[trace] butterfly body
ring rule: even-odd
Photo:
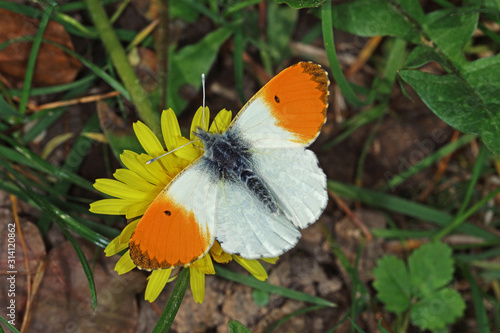
[[[215,181],[240,182],[245,185],[248,190],[261,202],[270,213],[278,214],[278,207],[274,198],[260,176],[256,173],[250,150],[251,145],[244,142],[240,136],[234,134],[233,130],[229,130],[223,133],[212,133],[206,132],[199,128],[195,135],[202,140],[204,148],[203,163],[207,165],[207,169],[212,173]]]
[[[199,128],[195,134],[203,143],[204,154],[174,178],[166,188],[157,196],[141,219],[130,239],[130,255],[135,264],[142,269],[158,269],[187,265],[205,255],[217,239],[225,252],[249,259],[276,257],[295,246],[301,235],[300,230],[315,222],[325,209],[328,199],[325,176],[314,153],[307,148],[317,137],[326,119],[327,98],[329,81],[326,72],[317,64],[301,62],[282,71],[260,90],[242,109],[224,133],[211,133]]]

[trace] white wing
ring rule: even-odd
[[[227,253],[238,254],[247,259],[253,259],[265,257],[276,257],[291,249],[297,242],[301,235],[297,228],[282,214],[272,215],[265,207],[241,182],[233,182],[223,179],[219,184],[219,188],[217,192],[217,203],[215,237],[221,244],[222,249]]]
[[[298,228],[304,228],[318,219],[325,208],[328,200],[328,196],[326,188],[326,176],[318,164],[318,160],[312,151],[299,147],[301,148],[277,149],[259,149],[252,153],[252,158],[256,171],[263,180],[274,195],[277,202],[280,208],[288,219]]]
[[[170,183],[156,198],[151,204],[137,226],[130,240],[130,255],[135,264],[142,269],[159,269],[186,265],[198,259],[208,252],[214,241],[215,217],[217,182],[212,179],[209,171],[203,159],[199,159],[175,177]]]

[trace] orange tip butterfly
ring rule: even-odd
[[[316,139],[326,119],[326,113],[329,81],[326,73],[319,65],[308,62],[301,62],[282,71],[264,86],[242,109],[224,133],[210,133],[199,128],[196,135],[204,144],[204,155],[195,161],[174,178],[153,201],[139,222],[130,240],[130,257],[138,267],[146,270],[185,266],[204,256],[217,240],[225,252],[249,259],[276,257],[294,247],[301,235],[299,231],[317,220],[325,209],[328,199],[325,176],[314,153],[306,148]]]

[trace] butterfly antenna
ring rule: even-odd
[[[174,152],[190,144],[191,144],[196,141],[201,140],[199,139],[195,139],[197,140],[193,140],[172,150],[167,152],[166,153],[152,159],[146,162],[146,164],[150,164],[163,157],[169,155],[169,154]]]
[[[206,98],[205,89],[205,75],[206,74],[202,73],[201,78],[202,82],[202,86],[203,98],[202,104],[203,112],[202,110],[203,118],[203,126],[205,126],[205,96]],[[204,128],[205,131],[209,129],[208,128]]]

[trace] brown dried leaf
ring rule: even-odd
[[[138,310],[134,295],[145,288],[145,279],[144,275],[136,271],[122,275],[118,275],[112,270],[116,261],[111,258],[99,260],[95,264],[91,262],[98,300],[97,311],[93,309],[87,280],[75,252],[68,240],[49,252],[47,267],[38,293],[33,305],[30,332],[107,332],[134,332],[137,325]],[[81,248],[88,260],[92,260],[96,249],[86,244],[80,243]]]
[[[13,311],[14,318],[10,317],[10,309],[6,312],[2,311],[1,315],[8,320],[15,319],[14,323],[16,328],[20,329],[27,300],[27,272],[25,264],[25,255],[23,252],[20,240],[20,232],[15,225],[14,219],[10,209],[0,208],[0,215],[0,256],[0,270],[2,277],[0,284],[0,309],[7,309],[13,299],[15,303],[15,311]],[[33,223],[25,221],[21,221],[21,226],[26,246],[28,262],[32,276],[37,270],[37,268],[45,256],[45,246],[41,235],[38,228]],[[10,245],[11,234],[15,234],[15,246]],[[13,263],[8,261],[9,255],[13,255],[15,261],[14,266],[9,266]],[[14,252],[9,253],[10,250],[14,250]],[[12,271],[18,273],[10,273]],[[2,327],[6,328],[3,324]]]
[[[38,52],[33,81],[33,86],[49,86],[72,82],[77,74],[81,66],[80,62],[55,46],[43,42]],[[26,72],[26,68],[33,42],[18,42],[8,46],[0,52],[0,73],[11,81],[13,85],[19,87],[22,83]],[[32,36],[36,35],[40,21],[0,8],[0,22],[2,22],[0,32],[0,44],[12,39],[18,38],[24,36]],[[74,50],[69,34],[65,30],[63,26],[56,22],[50,21],[47,26],[43,37],[68,48]]]

